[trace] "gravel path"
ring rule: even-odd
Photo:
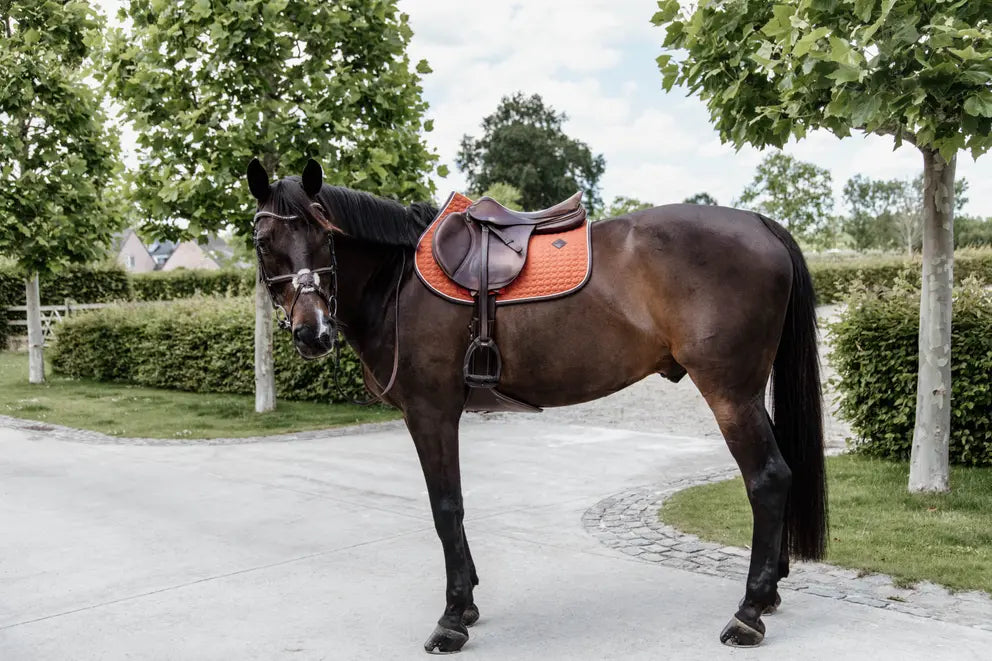
[[[689,437],[720,438],[721,434],[705,401],[689,378],[675,384],[655,374],[609,397],[578,405],[548,409],[541,413],[467,414],[473,417],[496,421],[521,421],[527,419],[632,430],[656,432]],[[836,374],[825,357],[829,349],[828,342],[821,341],[820,347],[825,406],[825,442],[830,452],[839,452],[845,448],[845,441],[851,434],[849,426],[837,416],[833,402],[835,394],[826,383]],[[833,305],[817,308],[823,335],[825,323],[838,318],[841,306]]]

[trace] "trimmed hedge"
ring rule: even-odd
[[[898,281],[908,281],[918,288],[922,269],[919,257],[911,261],[890,256],[873,258],[837,259],[816,257],[809,259],[809,266],[819,304],[827,304],[842,301],[855,283],[861,283],[870,287],[889,287]],[[982,284],[992,284],[992,250],[963,250],[955,253],[954,274],[956,283],[960,283],[973,276]]]
[[[918,351],[919,291],[913,284],[902,281],[889,291],[878,291],[859,286],[848,302],[848,308],[839,321],[829,326],[833,337],[832,363],[837,370],[840,411],[855,431],[854,448],[863,454],[903,460],[909,458],[915,421]],[[952,344],[952,389],[950,457],[952,463],[979,466],[992,466],[992,292],[983,289],[975,278],[956,288],[953,305]]]
[[[253,298],[196,298],[153,306],[122,305],[72,316],[57,327],[51,354],[52,368],[55,373],[71,377],[125,382],[145,386],[200,392],[218,392],[252,394],[254,390],[254,319]],[[277,394],[279,398],[327,402],[342,402],[365,397],[362,365],[349,347],[343,347],[338,371],[341,389],[340,394],[334,384],[335,369],[331,359],[304,361],[295,350],[288,333],[277,332],[274,343]]]
[[[248,296],[254,294],[255,274],[254,269],[198,270],[183,270],[137,274],[131,275],[131,285],[133,293],[133,300],[146,301],[172,300],[197,296]]]

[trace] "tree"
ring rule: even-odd
[[[922,173],[913,180],[893,180],[889,182],[895,192],[895,212],[893,219],[895,230],[899,237],[899,246],[906,248],[907,257],[912,258],[914,251],[919,245],[922,237],[924,203],[924,178]],[[968,199],[964,195],[968,185],[967,179],[955,179],[954,186],[954,214],[960,213]]]
[[[722,140],[738,145],[781,146],[791,137],[802,139],[809,130],[826,129],[841,137],[856,131],[892,136],[897,147],[907,141],[919,148],[924,161],[923,252],[917,404],[909,483],[910,491],[946,491],[948,487],[948,449],[950,421],[951,317],[954,188],[956,153],[968,148],[976,159],[992,146],[992,6],[990,0],[920,2],[911,0],[811,2],[802,0],[762,3],[734,0],[702,3],[684,15],[677,0],[662,0],[652,22],[666,29],[664,48],[684,51],[681,61],[666,53],[658,58],[666,90],[679,82],[705,101]]]
[[[690,204],[707,205],[717,206],[718,204],[717,200],[706,192],[699,192],[685,199],[684,203]]]
[[[523,210],[520,205],[521,193],[518,189],[511,185],[503,182],[495,182],[482,192],[472,196],[476,199],[488,196],[498,201],[509,208],[516,210]]]
[[[832,238],[832,221],[833,196],[830,172],[813,164],[800,161],[781,152],[774,152],[767,155],[759,165],[752,181],[742,193],[739,203],[750,206],[786,225],[794,235],[808,243],[820,246],[828,245]]]
[[[975,216],[958,216],[955,220],[955,247],[992,247],[992,217],[982,218]]]
[[[626,215],[638,211],[650,208],[654,206],[651,202],[644,202],[635,198],[623,196],[616,196],[610,204],[606,206],[599,219],[611,218]]]
[[[602,204],[599,194],[599,181],[605,169],[605,161],[602,155],[594,156],[585,143],[567,136],[561,128],[568,117],[545,105],[540,95],[527,96],[519,92],[511,97],[503,97],[495,112],[482,120],[483,136],[477,139],[467,135],[463,136],[456,160],[457,167],[465,171],[471,190],[484,190],[498,182],[510,184],[521,192],[521,206],[531,209],[545,208],[559,202],[581,189],[584,194],[584,204],[593,216]]]
[[[869,249],[882,247],[891,242],[895,229],[898,204],[904,184],[898,180],[875,180],[859,174],[850,178],[844,186],[843,195],[851,213],[842,220],[842,229],[853,240],[855,250],[863,252]]]
[[[398,13],[394,0],[346,0],[330,3],[313,0],[242,0],[235,2],[129,0],[122,14],[132,25],[114,32],[106,83],[136,130],[141,166],[135,175],[135,201],[157,235],[174,240],[232,228],[243,238],[250,237],[252,214],[244,179],[245,167],[255,155],[274,177],[300,173],[308,157],[318,157],[327,167],[327,181],[405,200],[429,198],[434,189],[427,176],[436,160],[420,134],[433,128],[421,119],[426,108],[417,74],[431,71],[423,60],[413,72],[405,49],[412,34],[406,14]],[[263,285],[256,285],[256,411],[275,408],[271,342],[271,307]]]
[[[0,11],[3,32],[0,53],[0,253],[12,257],[26,277],[29,342],[29,382],[38,383],[44,381],[43,342],[40,312],[39,274],[54,274],[68,264],[97,260],[119,223],[107,201],[106,191],[118,167],[118,136],[104,124],[100,98],[86,82],[92,66],[90,50],[100,48],[103,20],[85,0],[38,1],[34,0],[1,0]]]

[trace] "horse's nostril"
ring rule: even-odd
[[[300,325],[293,329],[293,337],[296,342],[306,344],[310,342],[313,338],[313,332],[308,326]]]
[[[325,348],[330,348],[333,343],[333,337],[329,331],[325,329],[326,330],[322,331],[318,337],[318,341],[321,346]]]

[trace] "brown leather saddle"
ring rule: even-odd
[[[495,318],[495,302],[497,293],[516,279],[526,263],[529,241],[533,234],[560,232],[582,225],[586,219],[586,211],[581,202],[582,193],[578,192],[563,202],[544,210],[532,212],[518,212],[510,210],[489,197],[483,197],[461,213],[451,213],[439,222],[433,238],[432,251],[437,264],[450,279],[471,292],[476,304],[471,333],[472,339],[465,355],[463,370],[466,384],[474,389],[493,389],[499,384],[502,362],[500,352],[493,338]]]

